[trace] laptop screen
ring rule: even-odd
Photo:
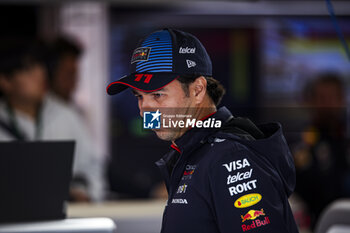
[[[57,219],[65,218],[65,201],[68,200],[69,190],[69,186],[72,176],[72,170],[73,156],[75,141],[47,141],[29,142],[16,141],[12,142],[0,142],[0,222],[14,222]]]

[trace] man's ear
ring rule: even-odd
[[[193,97],[194,95],[195,100],[195,103],[198,104],[202,103],[206,94],[207,82],[207,81],[204,76],[199,76],[190,86],[190,90]]]

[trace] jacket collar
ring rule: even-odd
[[[217,128],[194,128],[187,130],[181,137],[175,140],[175,142],[176,146],[172,143],[172,148],[176,147],[176,149],[182,152],[186,151],[191,149],[205,140],[208,136],[212,134],[218,130]],[[221,121],[221,127],[233,117],[232,113],[225,107],[220,107],[214,114],[210,115],[205,119],[213,118],[213,119]]]

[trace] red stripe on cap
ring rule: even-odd
[[[118,81],[113,82],[108,85],[106,89],[107,94],[108,92],[108,90],[112,85],[117,84],[122,84],[130,87],[141,91],[144,92],[152,92],[162,89],[166,86],[168,85],[178,78],[179,77],[178,75],[175,79],[170,82],[159,88],[152,90],[144,90],[136,87],[130,84],[124,82]]]

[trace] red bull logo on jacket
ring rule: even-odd
[[[247,220],[253,220],[262,215],[265,215],[263,211],[263,209],[259,210],[261,211],[257,210],[252,210],[248,211],[248,213],[243,216],[244,215],[241,215],[242,221],[243,222],[245,222]]]
[[[244,216],[242,215],[241,214],[242,222],[244,222],[250,220],[252,220],[253,221],[249,224],[242,224],[242,228],[243,232],[263,226],[270,224],[270,220],[269,219],[265,214],[263,209],[259,210],[251,210],[247,212]],[[258,219],[257,218],[261,216],[265,216],[264,220]]]

